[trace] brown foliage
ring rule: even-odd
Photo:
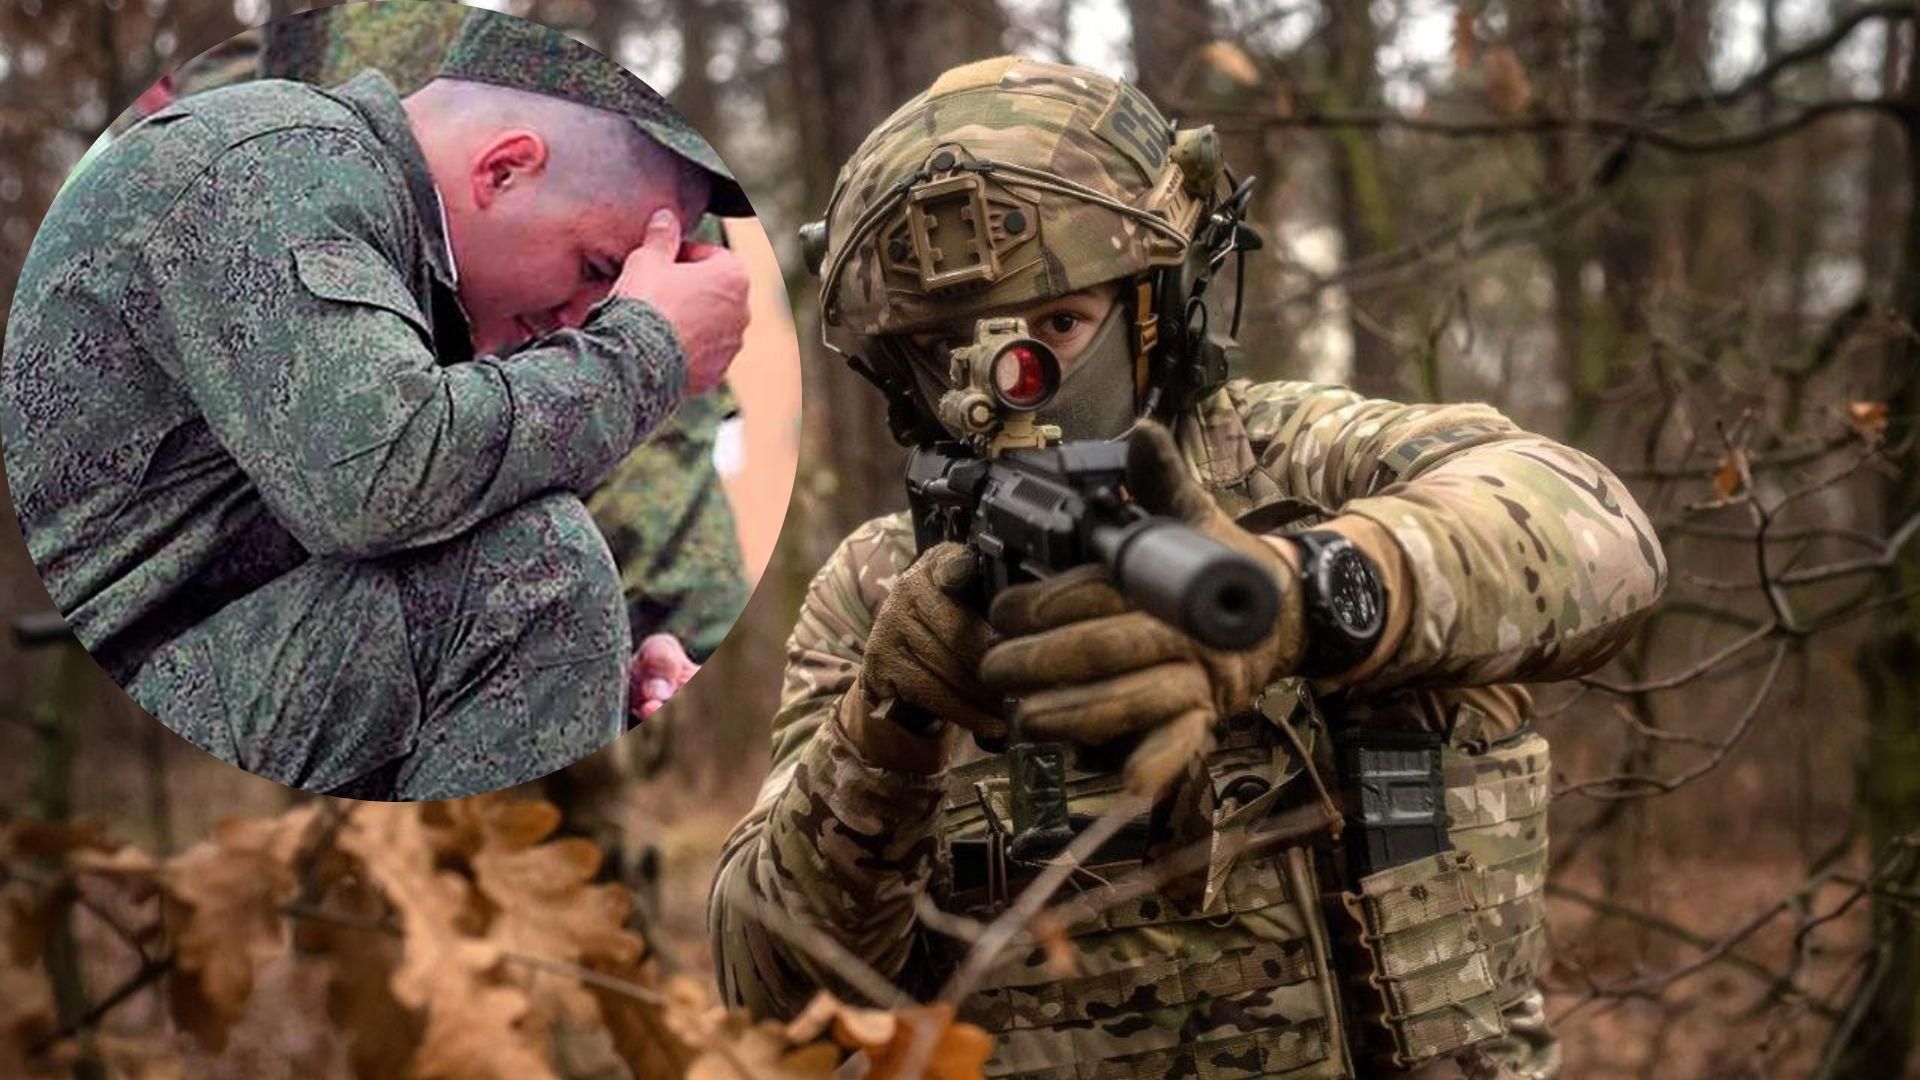
[[[93,1058],[125,1076],[162,1078],[183,1075],[188,1044],[166,1030],[86,1032],[157,977],[177,1033],[217,1054],[249,1008],[262,968],[289,959],[323,974],[330,1016],[347,1036],[355,1075],[470,1078],[557,1076],[552,1035],[558,1023],[580,1030],[602,1029],[636,1076],[826,1078],[850,1051],[867,1055],[870,1076],[976,1077],[987,1054],[988,1038],[941,1006],[892,1014],[848,1007],[825,997],[795,1026],[756,1021],[715,1005],[705,985],[686,978],[662,979],[629,921],[633,901],[625,886],[597,881],[603,854],[589,840],[555,836],[560,813],[549,803],[489,796],[436,804],[308,802],[276,818],[222,821],[207,839],[169,858],[106,842],[95,830],[13,823],[0,837],[0,1071],[27,1076]],[[86,889],[157,911],[154,923],[128,939],[161,947],[132,980],[81,1016],[60,1024],[41,956],[53,924]]]

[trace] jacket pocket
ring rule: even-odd
[[[296,271],[301,283],[314,295],[330,301],[374,307],[399,316],[411,326],[430,350],[433,346],[431,327],[417,300],[403,285],[394,269],[370,245],[350,240],[308,242],[293,247]]]

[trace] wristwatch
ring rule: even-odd
[[[1379,577],[1370,559],[1344,535],[1319,529],[1286,536],[1300,550],[1306,648],[1299,673],[1311,678],[1322,678],[1343,673],[1365,660],[1377,645],[1385,627],[1386,599]]]

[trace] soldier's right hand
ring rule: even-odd
[[[924,721],[946,721],[990,737],[1004,737],[1007,728],[999,713],[1000,696],[986,688],[977,675],[981,659],[996,637],[986,620],[963,602],[979,571],[973,553],[958,543],[944,543],[926,550],[900,577],[876,613],[857,683],[842,702],[841,723],[871,765],[925,773],[937,772],[945,759],[940,733],[918,734]]]
[[[609,291],[651,305],[670,323],[686,357],[685,392],[690,395],[708,393],[718,386],[741,344],[748,317],[748,277],[736,254],[715,244],[682,244],[680,223],[672,210],[659,209],[650,220],[642,244],[627,255],[621,273]]]

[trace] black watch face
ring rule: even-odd
[[[1351,548],[1345,548],[1334,554],[1326,569],[1324,602],[1341,627],[1354,637],[1363,639],[1378,633],[1384,616],[1380,586],[1361,555]]]

